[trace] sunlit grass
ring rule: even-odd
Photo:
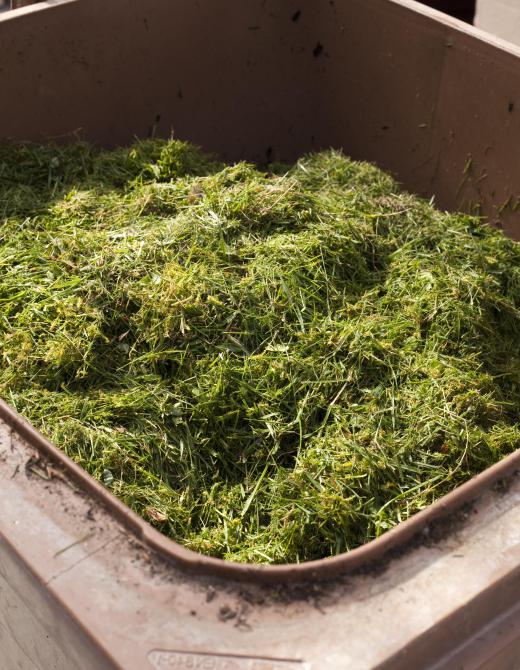
[[[293,166],[274,165],[267,172],[245,163],[227,167],[185,143],[154,141],[104,153],[82,144],[67,146],[5,145],[0,148],[0,394],[97,479],[166,534],[196,551],[237,561],[266,562],[304,561],[346,551],[380,534],[520,446],[520,247],[473,218],[437,212],[430,204],[402,192],[392,179],[374,167],[331,151],[303,158]]]

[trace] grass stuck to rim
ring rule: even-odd
[[[271,563],[306,561],[346,551],[376,537],[520,446],[520,246],[471,217],[441,213],[422,200],[401,192],[392,178],[375,168],[332,151],[304,157],[293,166],[272,165],[268,174],[245,162],[227,167],[180,141],[148,141],[109,153],[81,144],[66,146],[0,145],[0,394],[79,464],[164,533],[195,551],[236,561]]]

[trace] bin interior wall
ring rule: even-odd
[[[357,158],[370,160],[391,171],[407,189],[428,197],[434,195],[440,207],[470,209],[475,207],[511,235],[520,237],[515,209],[520,192],[520,163],[515,156],[520,137],[520,53],[471,27],[409,0],[256,0],[215,3],[210,0],[146,0],[50,0],[0,17],[2,52],[0,88],[4,102],[0,109],[0,136],[21,139],[65,138],[73,132],[107,147],[154,135],[189,139],[231,161],[244,158],[263,163],[273,159],[292,160],[304,152],[334,146]]]

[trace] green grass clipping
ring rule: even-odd
[[[234,561],[261,563],[301,562],[345,552],[377,537],[520,446],[520,246],[471,216],[442,213],[425,201],[402,192],[393,179],[370,164],[354,162],[335,150],[306,156],[292,166],[272,165],[265,171],[247,163],[225,165],[186,142],[152,140],[109,152],[79,142],[66,146],[3,143],[0,148],[0,395],[87,471],[162,532],[194,551]]]

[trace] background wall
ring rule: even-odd
[[[474,18],[476,0],[419,0],[424,4],[455,17],[470,23],[472,23]],[[511,2],[515,2],[517,0],[510,0]],[[493,0],[489,3],[493,5]]]
[[[477,6],[475,22],[476,26],[492,33],[502,38],[515,43],[520,44],[520,0],[477,0]]]

